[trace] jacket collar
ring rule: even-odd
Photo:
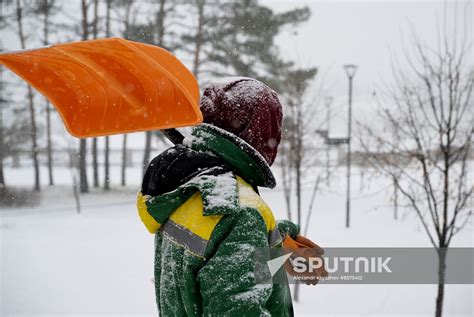
[[[183,203],[197,191],[201,194],[204,215],[221,215],[232,214],[238,210],[238,193],[236,177],[233,172],[225,170],[221,167],[214,167],[203,172],[197,175],[187,182],[170,192],[155,196],[143,196],[147,211],[160,226],[165,223],[173,211]]]
[[[255,149],[242,139],[231,133],[215,126],[208,124],[201,124],[193,129],[191,136],[186,138],[183,143],[194,150],[202,152],[211,153],[220,157],[236,171],[236,173],[253,186],[255,187],[259,186],[273,188],[276,184],[275,178],[268,164],[263,157]]]

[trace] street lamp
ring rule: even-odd
[[[333,101],[333,97],[329,96],[328,96],[323,100],[325,101],[326,111],[327,134],[327,136],[328,140],[330,137],[330,121],[331,117],[330,108]],[[330,162],[330,147],[329,142],[326,142],[326,182],[327,186],[329,186],[330,170],[329,166]]]
[[[352,97],[353,79],[357,70],[358,66],[353,64],[347,64],[343,66],[349,81],[349,85],[348,108],[348,140],[347,145],[348,143],[347,160],[347,184],[346,207],[346,227],[349,228],[350,224],[350,193],[351,185],[350,187],[351,164],[351,148],[352,126]]]

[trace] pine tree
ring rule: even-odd
[[[202,72],[211,76],[244,76],[256,78],[268,84],[276,90],[281,90],[284,86],[286,70],[291,67],[294,63],[282,59],[274,42],[276,37],[284,27],[291,25],[295,26],[309,19],[311,12],[305,7],[276,14],[269,8],[259,4],[257,0],[233,1],[224,2],[217,6],[211,6],[207,0],[191,0],[196,10],[197,21],[196,32],[191,35],[186,34],[182,36],[183,46],[189,51],[194,52],[194,73],[199,76]]]
[[[40,191],[40,179],[39,152],[38,142],[37,137],[37,133],[38,129],[36,121],[36,112],[34,102],[34,93],[32,87],[29,85],[27,85],[27,98],[30,115],[30,133],[32,145],[32,149],[31,152],[33,161],[34,169],[34,188],[36,191]],[[26,43],[27,35],[24,29],[24,3],[20,0],[16,0],[15,5],[15,17],[17,28],[17,32],[21,45],[21,49],[27,49]]]
[[[39,16],[42,16],[41,22],[42,26],[42,43],[45,47],[50,44],[50,37],[51,29],[55,27],[51,20],[51,19],[60,9],[57,4],[55,0],[42,0],[35,3],[35,7],[33,9],[33,13]],[[45,100],[46,141],[47,143],[46,149],[47,151],[47,160],[48,174],[49,186],[54,186],[53,171],[53,152],[51,130],[51,113],[52,109],[48,100]]]

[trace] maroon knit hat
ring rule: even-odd
[[[216,126],[234,134],[248,143],[260,153],[270,166],[274,161],[277,153],[277,149],[281,139],[282,113],[282,107],[275,92],[270,88],[261,82],[257,80],[249,78],[239,78],[237,79],[230,79],[223,83],[215,84],[211,84],[206,87],[200,102],[200,106],[205,122]]]

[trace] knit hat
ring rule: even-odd
[[[251,78],[231,78],[224,82],[211,84],[206,87],[200,102],[200,107],[204,118],[204,122],[211,124],[230,132],[247,142],[263,156],[269,165],[273,163],[277,153],[277,149],[281,139],[282,113],[282,107],[275,92],[270,88],[261,82]]]

